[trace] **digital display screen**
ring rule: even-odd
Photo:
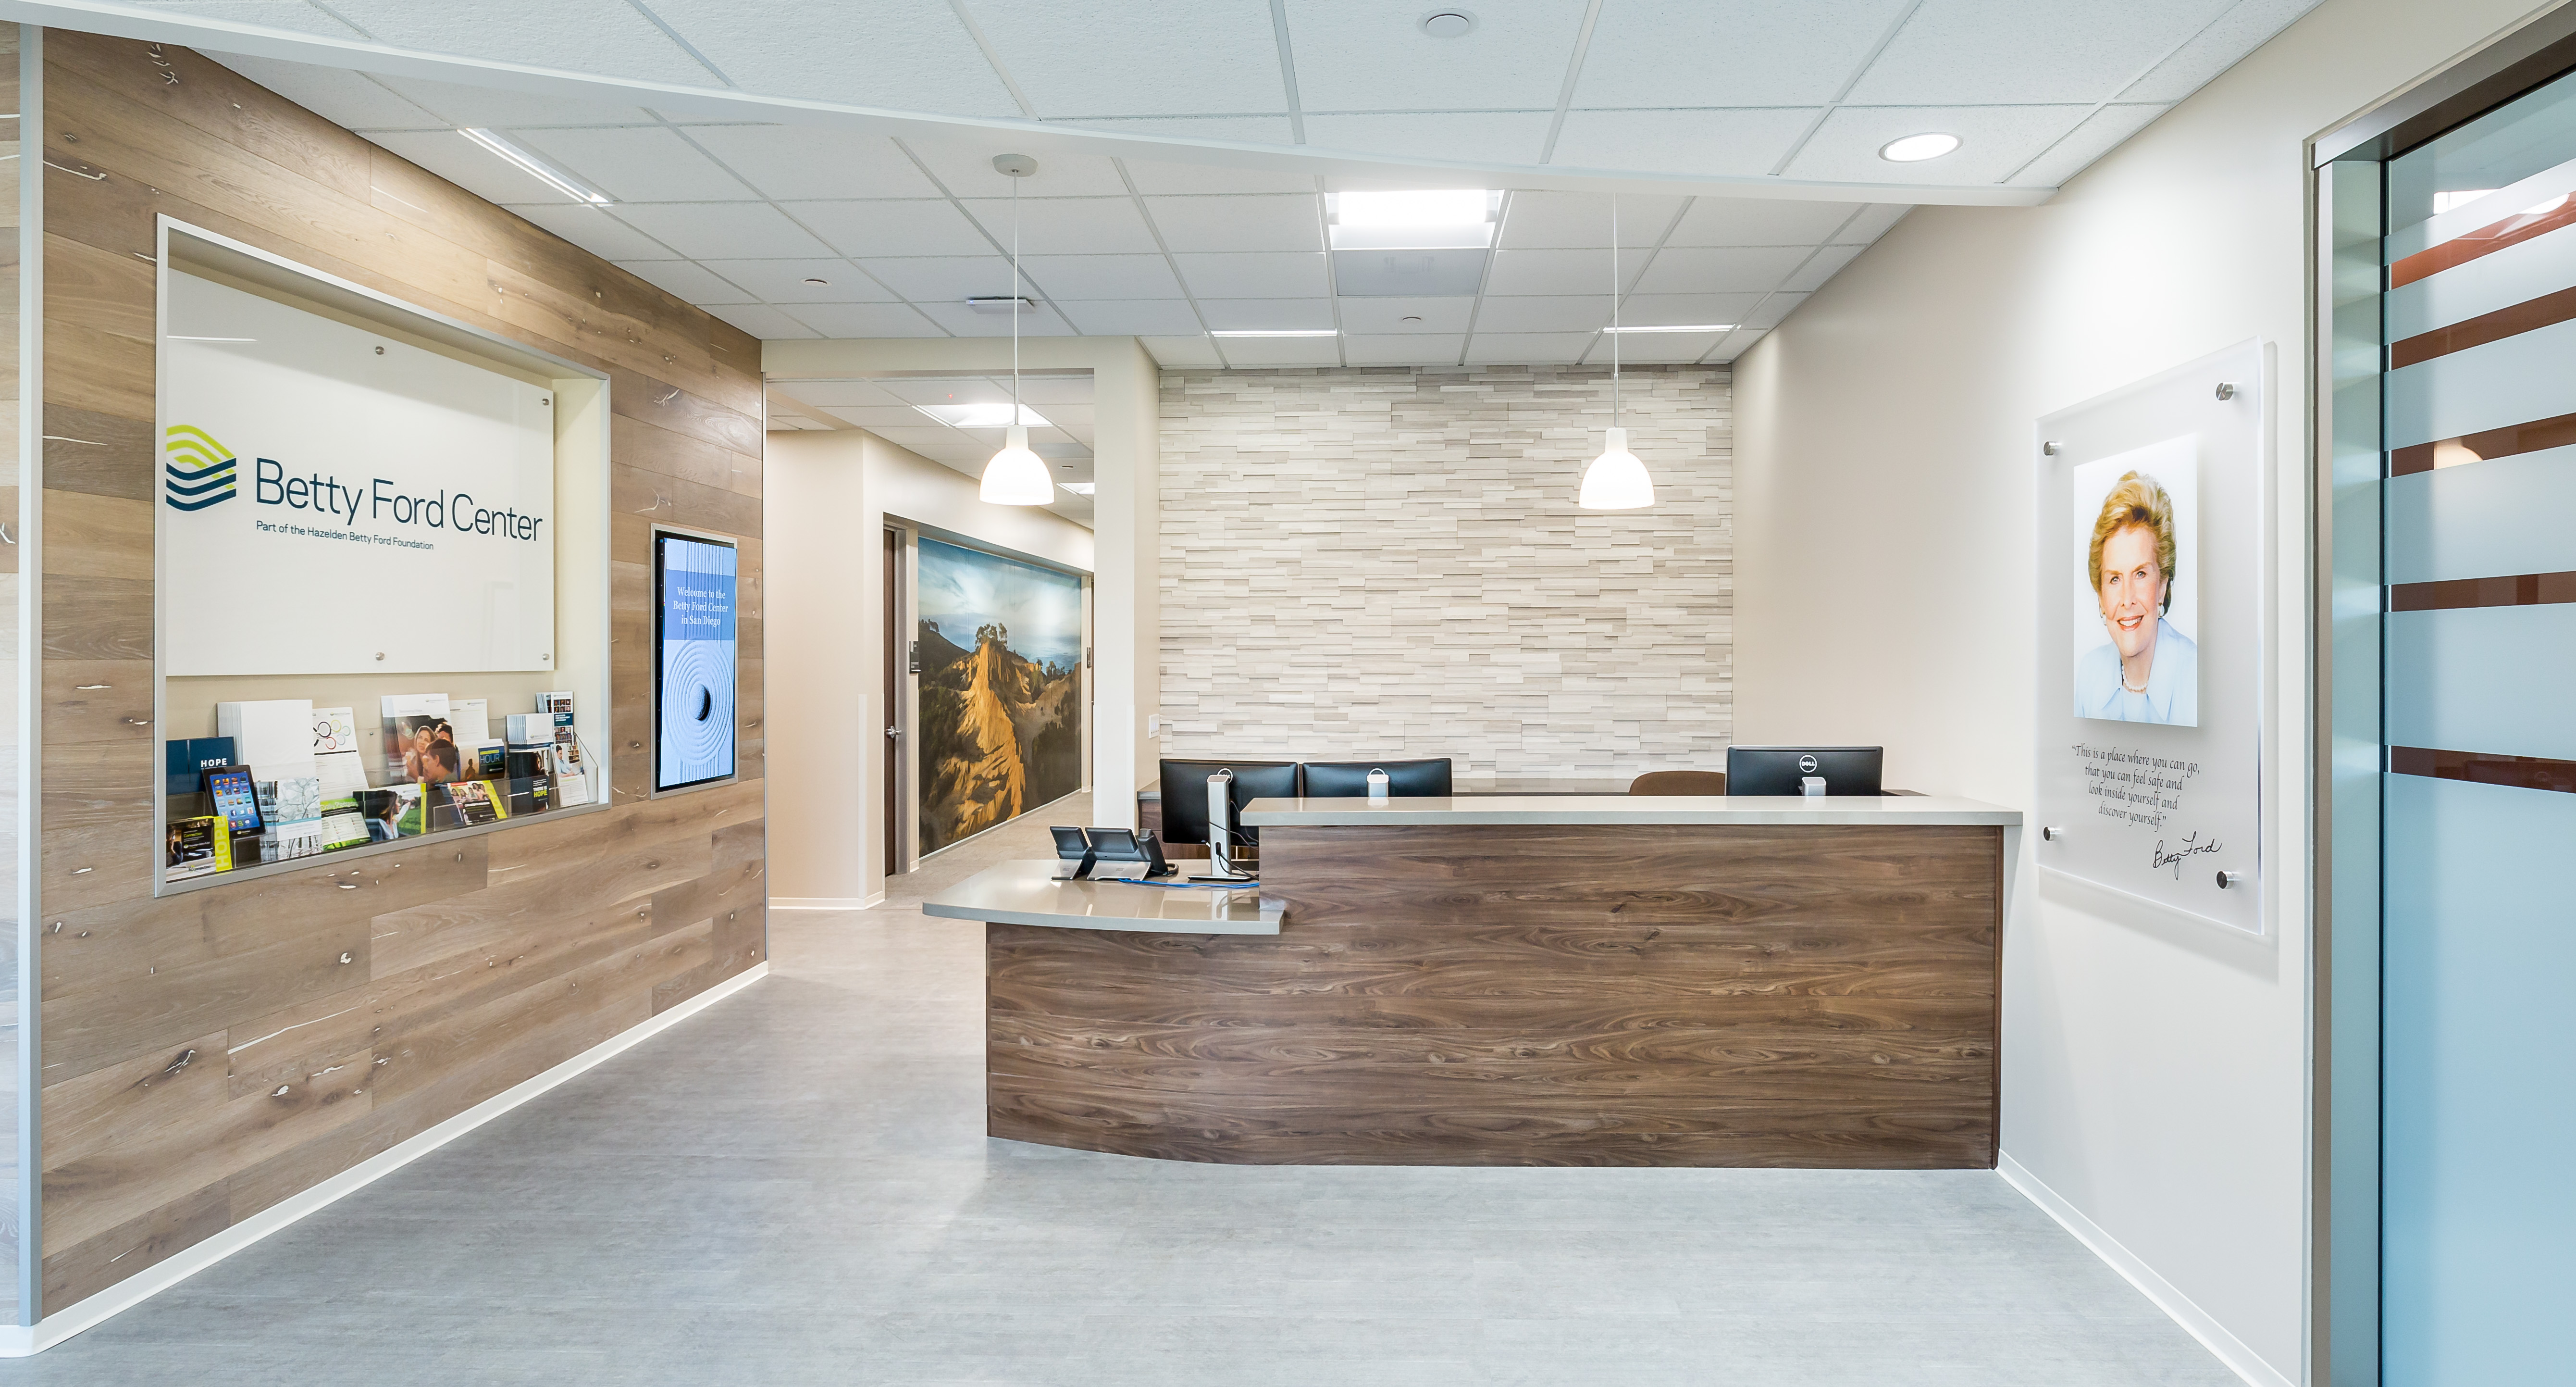
[[[263,824],[251,771],[241,768],[210,769],[206,774],[206,784],[218,813],[227,820],[230,831],[237,834],[262,832]]]
[[[737,659],[737,551],[732,544],[669,533],[655,534],[656,619],[656,791],[669,790],[730,778],[735,772],[735,706]]]

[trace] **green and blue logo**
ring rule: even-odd
[[[175,425],[165,430],[165,498],[169,506],[180,511],[198,511],[236,496],[236,457],[211,435],[193,426]]]

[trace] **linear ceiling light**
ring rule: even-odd
[[[916,410],[937,421],[958,428],[1008,428],[1014,424],[1014,407],[1009,401],[952,405],[915,405]],[[1017,406],[1017,423],[1022,426],[1049,427],[1052,423],[1027,406]]]
[[[1247,330],[1211,330],[1208,335],[1217,338],[1314,338],[1339,336],[1337,329],[1251,329]]]
[[[1688,333],[1721,333],[1734,330],[1737,324],[1714,324],[1676,325],[1630,325],[1608,327],[1605,332],[1621,334]]]
[[[485,128],[460,128],[458,133],[541,181],[579,202],[595,206],[611,205],[612,200],[608,196],[586,186],[495,131]]]

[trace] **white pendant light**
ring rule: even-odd
[[[1054,484],[1043,459],[1028,448],[1024,413],[1020,401],[1019,320],[1024,304],[1020,288],[1018,204],[1019,180],[1036,172],[1036,161],[1026,155],[1005,155],[994,158],[994,167],[1014,180],[1012,208],[1012,259],[1013,281],[1009,305],[1013,320],[1013,372],[1012,423],[1007,427],[1005,447],[990,459],[981,476],[980,499],[988,504],[1042,506],[1054,500]]]
[[[1617,196],[1612,197],[1611,231],[1613,276],[1613,320],[1610,331],[1613,353],[1611,426],[1606,430],[1604,451],[1587,465],[1578,493],[1578,507],[1596,510],[1624,510],[1651,507],[1655,501],[1651,478],[1641,460],[1628,450],[1627,432],[1619,423],[1620,343],[1623,334],[1618,323],[1622,285],[1619,273],[1619,232]]]

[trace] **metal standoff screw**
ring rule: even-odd
[[[2055,826],[2045,826],[2042,831],[2044,841],[2056,841],[2063,837],[2066,831],[2063,827]]]
[[[2215,390],[2215,397],[2221,401],[2228,401],[2234,399],[2236,392],[2236,386],[2230,382],[2219,382]]]
[[[2062,450],[2062,444],[2057,441],[2044,441],[2043,446],[2043,453],[2048,456],[2057,456]]]
[[[2244,874],[2240,872],[2220,870],[2216,873],[2217,883],[2220,889],[2226,889],[2241,883],[2244,879]]]

